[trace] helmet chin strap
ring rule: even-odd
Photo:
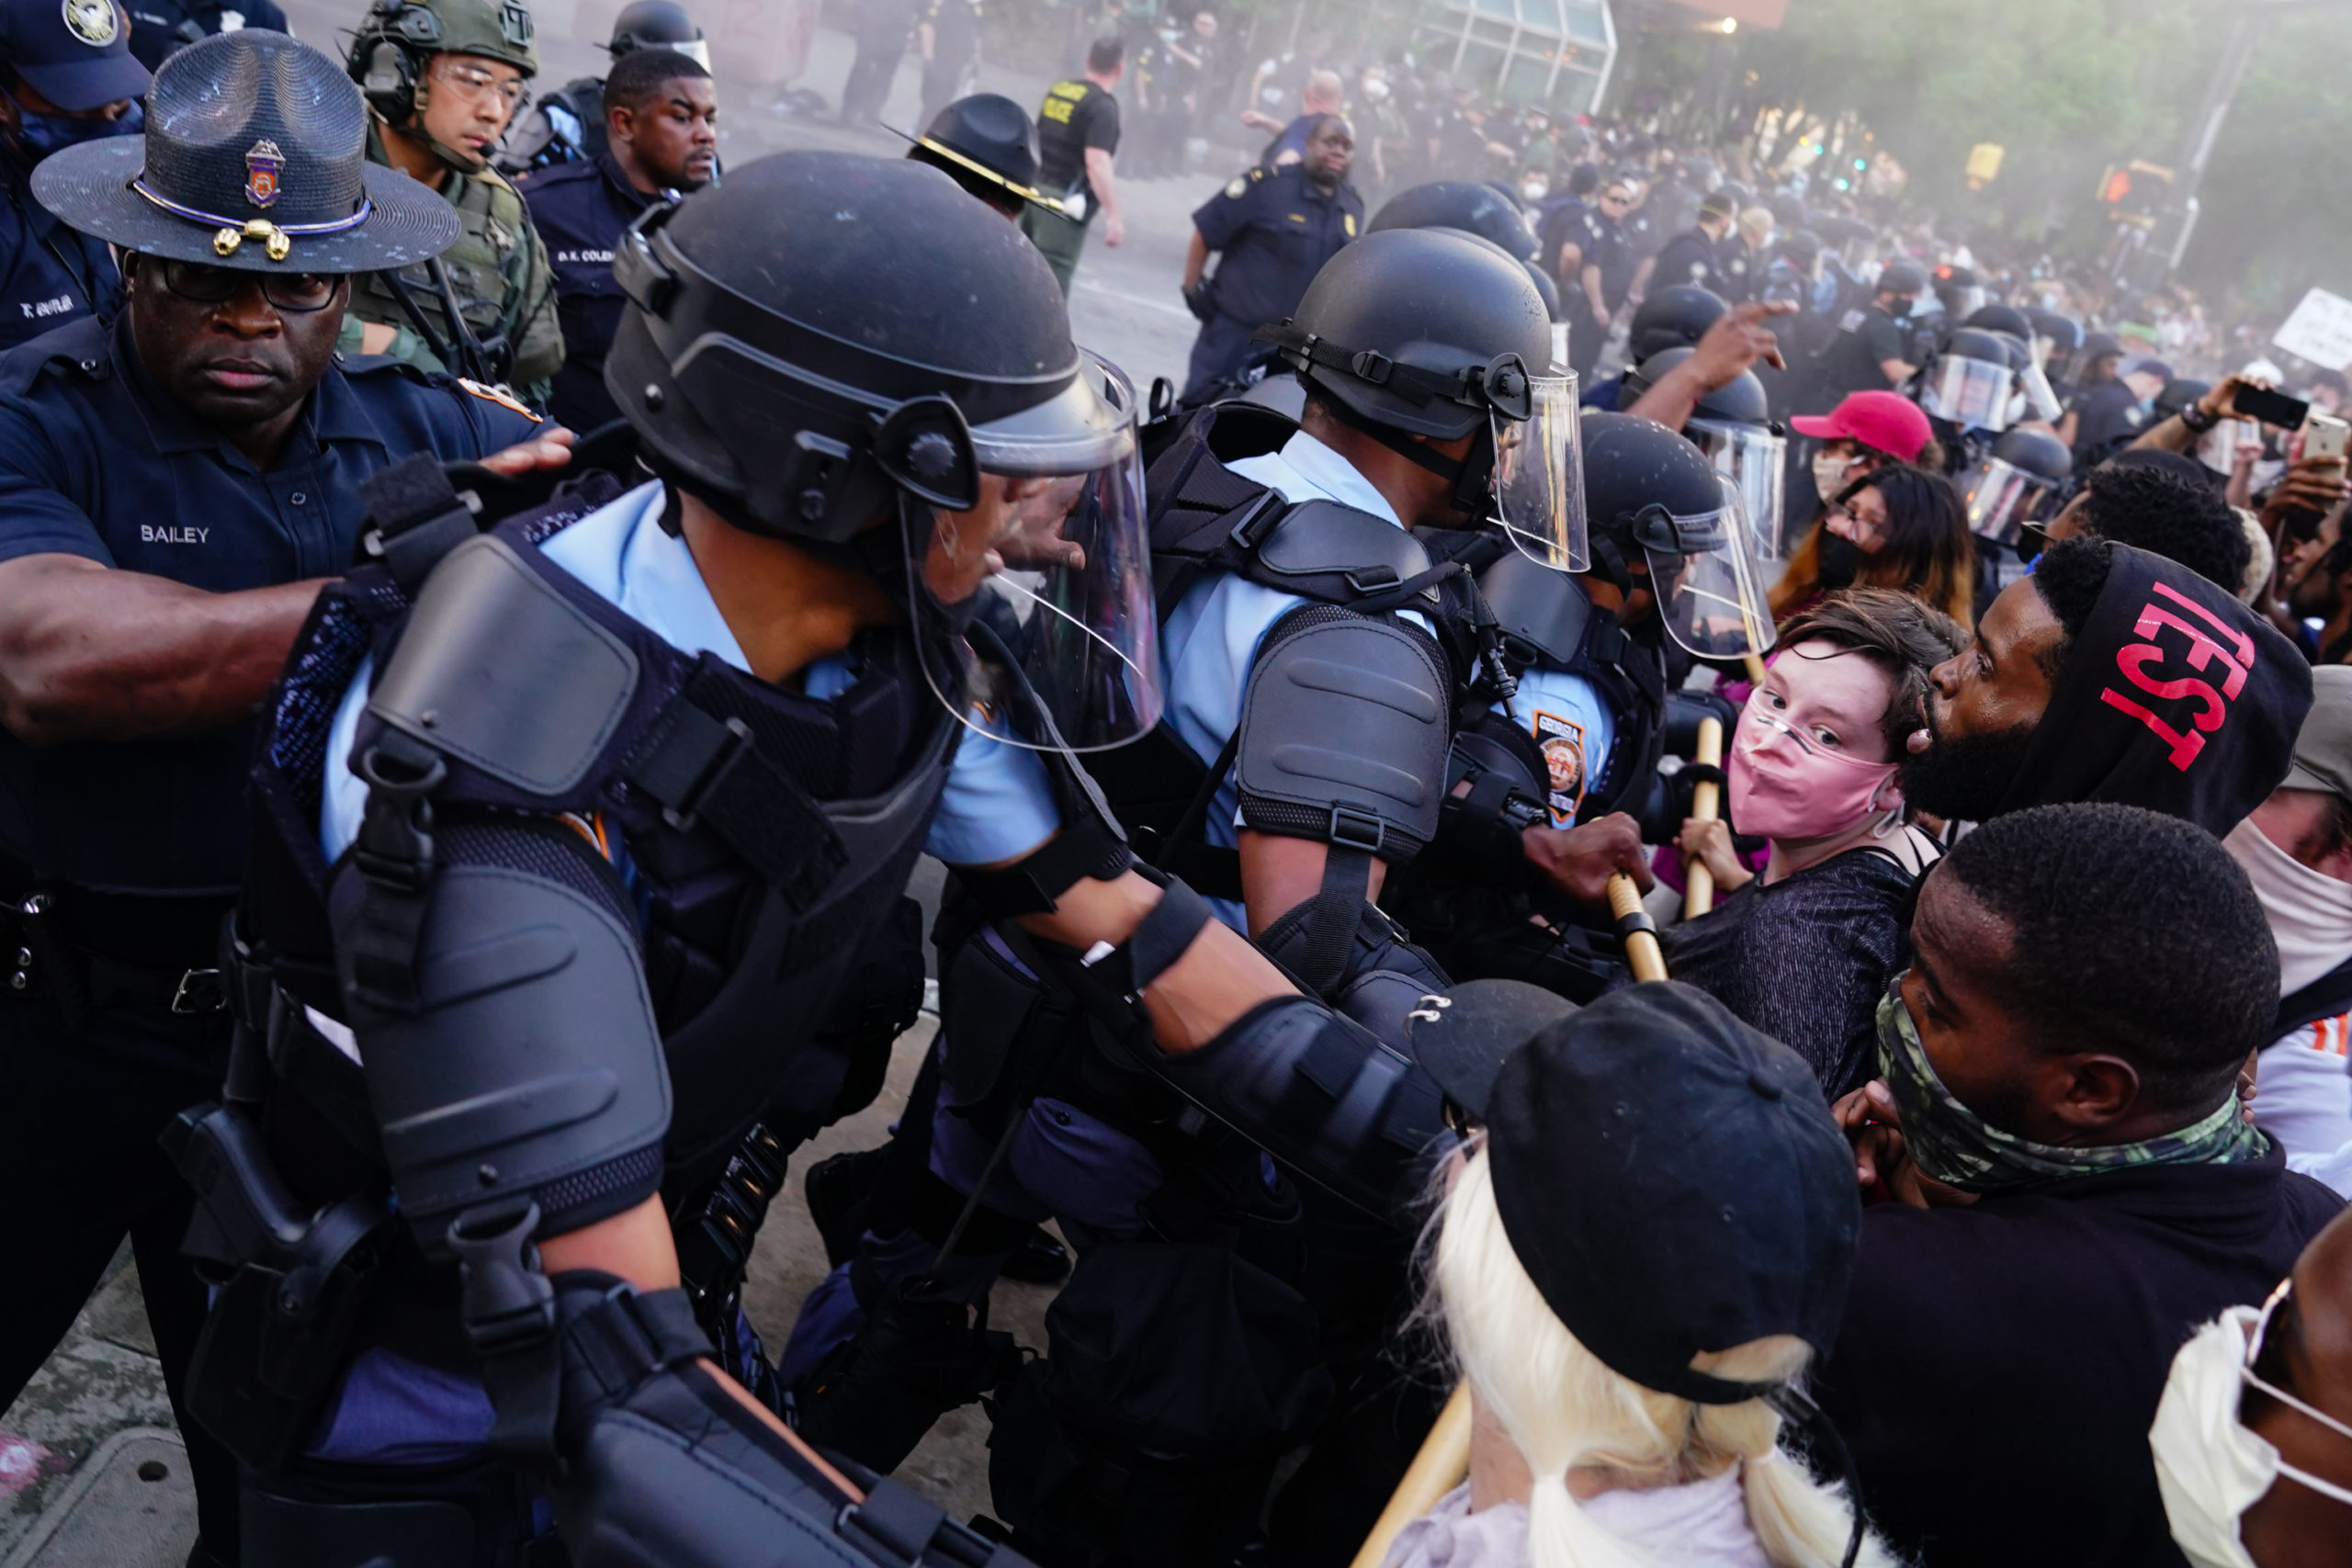
[[[405,122],[396,125],[386,122],[388,129],[408,141],[425,150],[446,166],[456,172],[469,175],[479,175],[490,167],[490,161],[441,142],[424,128],[424,116],[427,100],[427,91],[424,73],[420,73],[414,91],[414,107]]]
[[[1343,423],[1452,485],[1451,503],[1457,512],[1474,520],[1480,517],[1490,497],[1495,449],[1491,422],[1478,430],[1470,451],[1462,458],[1452,458],[1437,449],[1430,438],[1419,437],[1364,417],[1311,375],[1301,375],[1302,381],[1320,395],[1317,400]]]

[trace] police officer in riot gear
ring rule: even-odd
[[[601,470],[480,533],[505,506],[481,474],[408,464],[376,489],[368,564],[328,591],[266,716],[253,784],[263,826],[229,960],[242,1022],[222,1105],[185,1116],[175,1143],[204,1207],[190,1245],[221,1283],[190,1399],[248,1463],[248,1562],[316,1564],[517,1563],[537,1551],[542,1490],[576,1562],[731,1564],[777,1553],[831,1562],[985,1560],[988,1549],[890,1483],[854,1485],[790,1434],[761,1397],[766,1365],[734,1302],[747,1249],[791,1148],[831,1114],[893,1031],[863,1027],[921,975],[873,976],[876,953],[900,947],[907,870],[925,847],[958,866],[1041,957],[1096,996],[1106,1052],[1311,1164],[1331,1120],[1281,1099],[1302,1061],[1352,1060],[1360,1090],[1413,1134],[1330,1174],[1367,1202],[1409,1188],[1434,1116],[1401,1056],[1305,998],[1186,890],[1141,877],[1068,754],[1122,742],[1159,713],[1150,622],[1129,615],[1144,558],[1133,394],[1114,370],[1073,347],[1052,273],[1025,240],[929,168],[811,152],[760,161],[631,228],[616,275],[631,301],[606,370],[650,479],[630,490]]]
[[[1521,978],[1585,1001],[1622,976],[1611,945],[1582,929],[1600,908],[1608,874],[1622,868],[1647,885],[1639,842],[1668,835],[1680,809],[1657,771],[1667,749],[1689,754],[1698,719],[1721,709],[1670,689],[1669,668],[1696,657],[1732,658],[1769,648],[1772,631],[1736,491],[1690,440],[1637,415],[1587,412],[1581,426],[1583,494],[1592,565],[1571,579],[1541,571],[1491,535],[1452,540],[1497,620],[1516,690],[1464,723],[1455,739],[1440,836],[1388,904],[1451,976]],[[1688,766],[1677,776],[1684,788],[1708,775]]]
[[[1656,290],[1646,296],[1631,319],[1627,349],[1631,363],[1638,365],[1675,347],[1695,347],[1729,308],[1722,298],[1699,285],[1679,284]],[[1594,382],[1581,390],[1583,406],[1605,412],[1627,412],[1637,394],[1622,394],[1623,375]]]
[[[510,136],[497,164],[501,171],[513,175],[569,162],[594,162],[607,151],[604,78],[582,76],[534,102],[526,118]],[[708,72],[712,63],[706,35],[676,0],[634,0],[617,15],[605,51],[616,61],[639,50],[656,49],[684,54]]]
[[[1305,389],[1300,423],[1242,401],[1199,410],[1155,461],[1151,476],[1155,591],[1169,704],[1161,724],[1139,744],[1088,761],[1144,858],[1193,887],[1307,986],[1389,1041],[1439,975],[1370,900],[1437,830],[1448,737],[1459,708],[1498,691],[1499,649],[1463,573],[1419,540],[1504,514],[1531,548],[1575,565],[1582,545],[1561,468],[1574,426],[1567,381],[1529,372],[1550,357],[1548,320],[1520,261],[1464,233],[1404,228],[1371,232],[1327,263],[1289,321],[1262,331]],[[877,1468],[898,1462],[943,1410],[987,1388],[989,1353],[942,1303],[981,1300],[1001,1259],[1036,1220],[1057,1214],[1082,1255],[1063,1299],[1102,1315],[1079,1344],[1060,1338],[1001,1404],[996,1511],[1040,1546],[1193,1562],[1238,1548],[1253,1531],[1275,1459],[1315,1435],[1329,1393],[1319,1358],[1377,1343],[1404,1280],[1404,1234],[1386,1214],[1356,1223],[1323,1198],[1329,1168],[1268,1184],[1257,1147],[1205,1127],[1135,1079],[1102,1073],[1071,1006],[1043,987],[1017,933],[951,917],[942,923],[942,1032],[934,1110],[901,1122],[895,1200],[879,1199],[861,1253],[809,1298],[784,1360],[804,1430]],[[1248,1377],[1253,1426],[1226,1427],[1198,1392]],[[1124,1385],[1170,1392],[1149,1421],[1104,1395]],[[1130,1476],[1127,1507],[1108,1517],[1094,1499],[1113,1468]],[[1288,1163],[1283,1111],[1250,1131]],[[1133,1361],[1102,1370],[1088,1345],[1117,1345]]]
[[[383,353],[490,384],[509,386],[540,404],[564,354],[554,282],[546,250],[517,191],[489,162],[537,70],[533,22],[524,0],[374,0],[352,39],[346,67],[374,112],[368,154],[438,191],[458,213],[463,228],[459,242],[432,265],[374,275],[356,291],[341,347],[346,353]]]

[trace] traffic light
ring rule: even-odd
[[[2120,206],[2129,200],[2133,187],[2132,176],[2129,169],[2112,169],[2108,173],[2101,197],[2102,201],[2111,206]]]
[[[2115,220],[2147,225],[2167,199],[2174,177],[2172,169],[2136,160],[2126,165],[2109,167],[2102,178],[2098,198]]]

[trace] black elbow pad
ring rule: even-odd
[[[1310,606],[1285,616],[1270,631],[1251,668],[1241,722],[1236,773],[1244,823],[1256,830],[1367,851],[1394,865],[1407,863],[1434,837],[1447,775],[1451,683],[1442,655],[1427,637],[1406,627],[1330,606]]]
[[[429,1253],[442,1253],[450,1220],[469,1208],[523,1198],[538,1204],[541,1235],[560,1234],[628,1209],[657,1190],[672,1097],[661,1037],[642,976],[640,948],[614,886],[548,824],[521,822],[444,834],[445,862],[435,874],[413,964],[418,1007],[411,1013],[369,1008],[354,980],[352,949],[366,896],[365,875],[346,867],[332,890],[343,987],[401,1208]]]

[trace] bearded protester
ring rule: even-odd
[[[2261,1305],[2234,1305],[2199,1331],[2176,1357],[2149,1439],[2173,1540],[2195,1568],[2340,1568],[2352,1563],[2352,1531],[2345,1528],[2352,1495],[2352,1213],[2340,1215],[2312,1242]]]
[[[1916,958],[1879,1011],[1881,1080],[1839,1103],[1866,1190],[1894,1200],[1866,1208],[1848,1309],[1816,1394],[1849,1446],[1866,1510],[1894,1546],[1928,1567],[1989,1562],[2089,1568],[2176,1562],[2144,1442],[2174,1354],[2198,1323],[2265,1293],[2338,1208],[2333,1192],[2286,1167],[2283,1152],[2243,1114],[2236,1086],[2247,1055],[2265,1041],[2277,1003],[2276,956],[2258,901],[2226,852],[2193,826],[2139,807],[2105,804],[2046,807],[2001,816],[1964,838],[1924,881],[1911,933]]]
[[[1673,928],[1662,936],[1669,974],[1721,998],[1739,1018],[1796,1051],[1832,1099],[1858,1086],[1870,1070],[1876,1007],[1889,978],[1908,957],[1905,929],[1916,882],[1939,852],[1928,835],[1905,824],[1899,779],[1904,738],[1917,727],[1928,671],[1965,646],[1962,627],[1910,596],[1883,589],[1834,593],[1789,623],[1768,663],[1767,679],[1748,698],[1726,750],[1725,769],[1732,822],[1769,841],[1770,856],[1761,875],[1752,874],[1736,855],[1726,822],[1686,820],[1679,842],[1684,856],[1703,859],[1724,897],[1712,911]]]
[[[1397,1537],[1387,1568],[1556,1568],[1587,1563],[1809,1568],[1893,1562],[1838,1488],[1818,1483],[1783,1445],[1783,1414],[1805,1407],[1792,1392],[1836,1330],[1859,1222],[1846,1150],[1800,1059],[1695,989],[1669,983],[1634,987],[1544,1025],[1493,1074],[1440,1075],[1485,1134],[1452,1169],[1434,1227],[1424,1309],[1471,1393],[1470,1476]],[[1488,980],[1466,987],[1460,1006],[1425,1009],[1413,1033],[1417,1051],[1443,1057],[1449,1033],[1476,1033],[1496,1021],[1478,1004],[1525,987]],[[1675,1154],[1704,1143],[1725,1156],[1694,1168]]]
[[[2340,1192],[2352,1192],[2352,1079],[2346,1070],[2347,1037],[2352,1037],[2352,668],[2326,665],[2312,671],[2313,705],[2296,742],[2292,765],[2284,782],[2223,840],[2263,907],[2278,954],[2280,1007],[2257,1067],[2256,1123],[2286,1148],[2290,1168],[2314,1175]]]
[[[1924,728],[1908,737],[1901,786],[1912,808],[1949,820],[1982,821],[2034,805],[2098,800],[2140,806],[2192,821],[2216,836],[2226,834],[2286,776],[2295,736],[2311,704],[2311,669],[2297,649],[2228,592],[2178,563],[2099,537],[2075,537],[2051,547],[2030,577],[2004,590],[1979,623],[1970,647],[1932,671]]]

